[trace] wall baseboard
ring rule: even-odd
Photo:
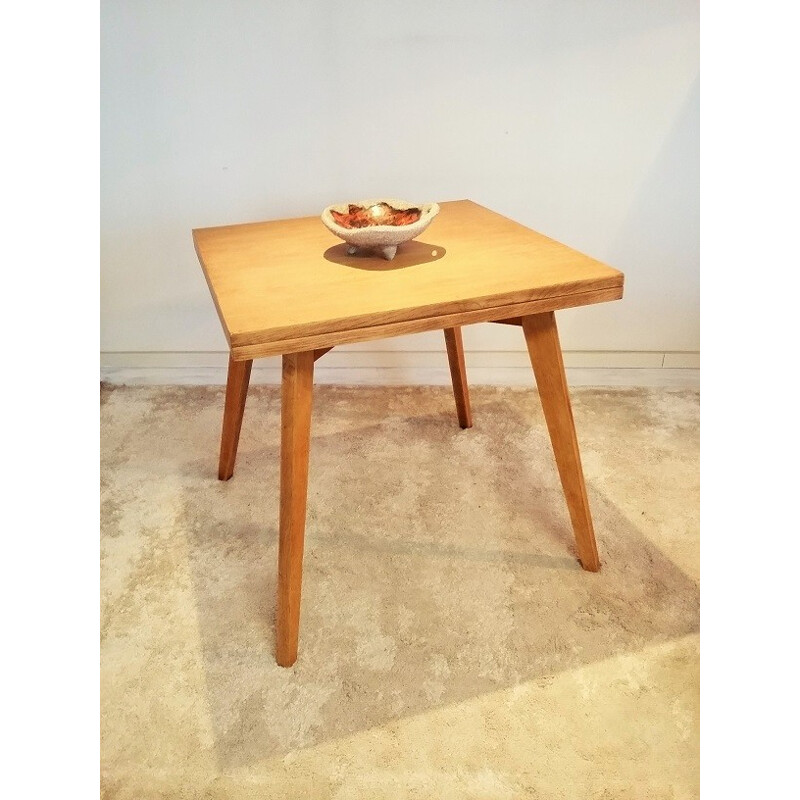
[[[678,353],[567,351],[564,358],[569,384],[575,386],[604,386],[700,388],[699,353]],[[322,384],[363,385],[450,385],[450,376],[445,354],[426,351],[332,351],[315,365],[315,382]],[[226,380],[227,352],[199,353],[101,353],[101,381],[118,385],[224,385]],[[467,352],[466,359],[469,382],[474,385],[530,386],[534,378],[525,352],[505,351],[501,352]],[[279,384],[281,371],[279,358],[265,358],[254,362],[251,384]]]

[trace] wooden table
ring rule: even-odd
[[[317,216],[193,230],[195,246],[230,347],[230,353],[219,465],[220,481],[232,477],[253,358],[282,354],[281,452],[276,662],[290,667],[297,658],[314,362],[336,345],[437,329],[444,330],[459,423],[463,429],[472,426],[460,325],[491,321],[522,326],[584,570],[597,571],[600,566],[583,476],[554,311],[622,298],[623,273],[465,199],[441,204],[441,212],[420,239],[401,245],[392,262],[373,255],[347,255],[347,246],[333,236]]]

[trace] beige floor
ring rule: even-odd
[[[536,392],[513,389],[473,388],[474,429],[459,430],[450,392],[442,388],[319,388],[315,396],[300,654],[296,667],[286,671],[273,663],[279,421],[279,393],[274,387],[254,387],[248,400],[236,473],[226,484],[214,477],[223,397],[221,388],[117,388],[102,390],[102,533],[101,758],[103,797],[110,798],[691,798],[698,797],[699,647],[699,395],[692,391],[576,389],[572,397],[603,568],[597,576],[580,570]]]

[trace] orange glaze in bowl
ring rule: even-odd
[[[347,213],[331,210],[331,215],[337,224],[346,229],[351,229],[382,225],[399,226],[412,224],[420,219],[422,212],[420,208],[397,209],[386,203],[382,202],[367,207],[349,204]]]

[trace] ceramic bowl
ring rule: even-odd
[[[348,253],[352,255],[362,249],[374,249],[380,251],[387,260],[393,259],[399,245],[415,238],[423,232],[439,212],[439,205],[435,203],[418,205],[391,198],[383,198],[331,205],[322,212],[321,220],[329,230],[348,244]]]

